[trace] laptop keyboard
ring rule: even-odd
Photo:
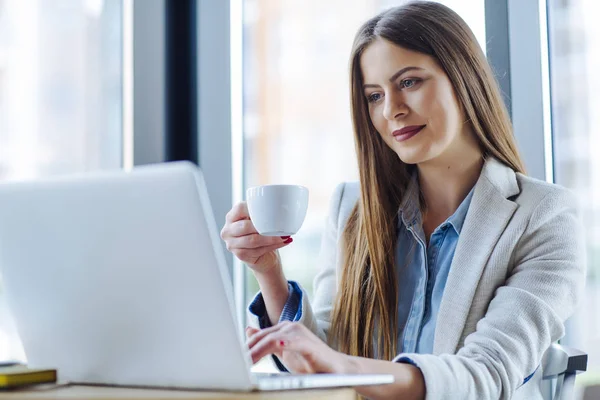
[[[287,373],[253,373],[260,390],[275,390],[298,389],[309,387],[306,380],[307,376],[298,375],[294,375]]]
[[[291,375],[289,373],[279,372],[265,373],[267,372],[253,372],[252,374],[256,379],[260,379],[272,377],[280,377],[287,376]]]

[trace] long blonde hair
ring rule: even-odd
[[[471,30],[455,12],[439,3],[418,1],[392,8],[367,21],[359,30],[354,41],[350,62],[350,81],[352,114],[356,152],[358,160],[361,192],[359,200],[348,220],[343,236],[343,266],[332,316],[330,339],[342,351],[351,355],[392,359],[396,354],[398,289],[395,259],[397,212],[414,167],[406,164],[383,142],[370,120],[367,103],[363,91],[363,79],[360,67],[360,58],[365,48],[377,38],[382,38],[404,48],[426,54],[434,58],[449,77],[458,100],[485,156],[493,156],[517,172],[524,172],[524,167],[516,146],[509,117],[492,71]]]

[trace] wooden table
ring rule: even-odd
[[[30,389],[23,389],[12,391],[0,392],[0,399],[52,399],[56,400],[71,399],[93,399],[97,400],[104,399],[108,400],[125,399],[163,399],[167,400],[192,399],[205,400],[209,399],[228,400],[242,399],[257,400],[272,400],[276,399],[293,400],[357,400],[357,393],[351,388],[320,390],[294,390],[274,392],[256,392],[252,393],[195,391],[175,390],[145,389],[114,387],[70,385],[50,385],[48,386],[37,386]]]

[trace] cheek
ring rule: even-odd
[[[449,97],[443,105],[443,110],[441,110],[443,117],[445,129],[448,135],[453,137],[457,134],[460,129],[460,110],[457,103],[455,99]]]
[[[382,113],[378,106],[373,106],[375,107],[370,107],[369,111],[369,115],[371,120],[371,122],[375,128],[380,134],[381,136],[381,132],[385,132],[385,118],[384,118]]]
[[[439,84],[433,79],[427,79],[421,86],[415,90],[408,90],[404,92],[406,104],[412,111],[415,114],[422,117],[427,117],[431,115],[435,106],[439,99]]]
[[[430,120],[433,125],[438,136],[445,137],[449,139],[453,138],[458,132],[459,128],[460,114],[460,110],[457,102],[452,95],[443,94],[438,96],[431,103],[430,114]]]

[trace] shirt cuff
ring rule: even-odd
[[[408,364],[412,365],[420,369],[419,365],[412,359],[410,357],[404,356],[399,358],[396,362]],[[521,386],[527,383],[534,376],[537,371],[539,367],[539,364],[534,371],[530,375],[526,377],[521,385]]]
[[[280,318],[278,322],[289,321],[295,322],[300,321],[302,314],[302,307],[303,293],[298,284],[294,281],[288,281],[288,297],[281,314]],[[259,326],[262,329],[272,326],[268,317],[262,293],[259,292],[252,301],[249,306],[249,311],[258,318]]]
[[[409,357],[404,356],[395,361],[401,363],[409,364],[416,367],[420,369],[416,362]]]
[[[539,367],[539,364],[532,373],[525,378],[522,384],[523,385],[527,383],[535,374],[537,371]]]

